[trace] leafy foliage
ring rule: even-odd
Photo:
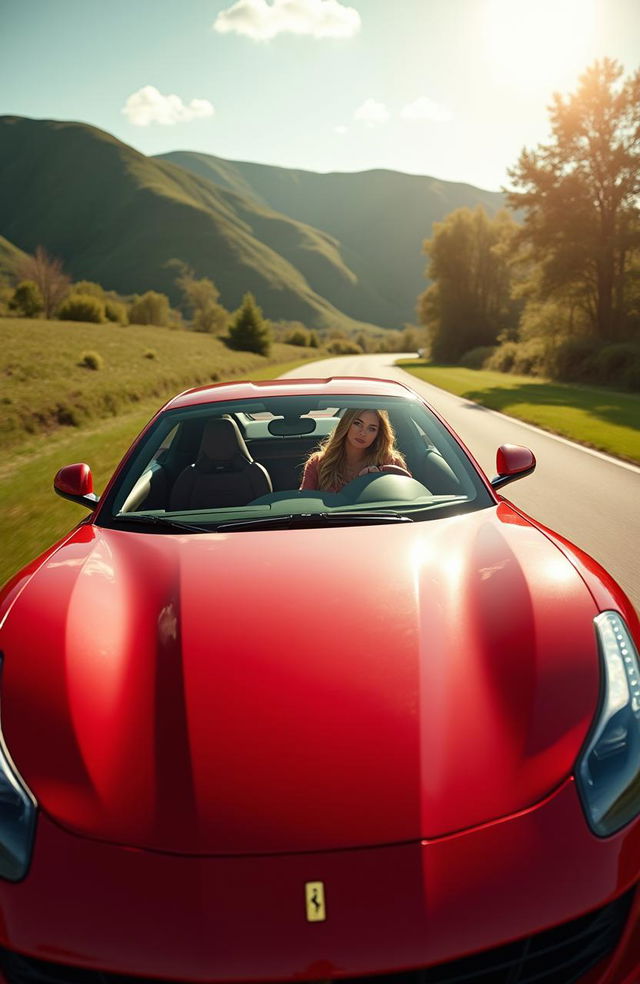
[[[261,355],[268,355],[271,347],[271,329],[268,321],[263,318],[261,309],[257,305],[255,299],[249,291],[244,296],[242,304],[234,316],[229,326],[229,343],[232,348],[238,350],[257,353]]]
[[[525,262],[534,265],[535,277],[530,283],[531,296],[539,301],[551,295],[566,305],[578,305],[591,330],[604,340],[629,338],[628,312],[638,294],[638,251],[640,247],[640,70],[622,82],[623,69],[614,61],[606,59],[596,62],[581,76],[577,91],[566,98],[556,93],[550,112],[552,140],[534,151],[524,150],[516,166],[508,172],[516,189],[507,196],[512,206],[525,212],[525,221],[519,237]]]
[[[26,256],[18,262],[17,271],[21,279],[35,282],[41,294],[45,318],[51,318],[60,303],[67,293],[70,285],[70,279],[64,272],[61,260],[51,256],[42,246],[38,246],[33,256]]]
[[[80,362],[81,366],[97,372],[104,367],[104,361],[101,355],[94,351],[83,352]]]
[[[151,290],[140,296],[136,296],[129,310],[129,324],[168,326],[170,319],[170,306],[168,297],[164,294]]]
[[[425,243],[424,249],[430,260],[426,273],[434,282],[419,299],[418,308],[421,320],[427,327],[432,358],[438,361],[455,361],[469,348],[495,344],[499,335],[517,322],[517,306],[511,295],[511,280],[508,259],[509,246],[516,229],[515,222],[504,210],[491,220],[480,206],[473,210],[467,208],[455,210],[443,222],[435,223],[433,238]]]
[[[216,334],[221,334],[226,327],[229,319],[229,313],[219,302],[220,292],[212,281],[208,278],[197,278],[191,269],[177,261],[182,270],[176,281],[183,295],[183,302],[192,320],[192,326],[194,330]]]
[[[105,302],[94,294],[70,293],[58,308],[58,316],[61,320],[96,323],[101,323],[105,321]]]
[[[9,302],[9,308],[13,311],[26,317],[35,317],[43,310],[44,306],[42,295],[38,286],[33,280],[23,280],[17,285]]]

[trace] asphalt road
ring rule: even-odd
[[[533,475],[507,486],[503,494],[526,512],[575,543],[602,564],[619,583],[640,613],[640,468],[594,452],[429,385],[393,366],[398,354],[341,357],[302,366],[287,375],[296,377],[343,375],[373,376],[400,380],[418,392],[449,422],[489,477],[494,476],[496,448],[503,443],[521,444],[533,449],[538,465]]]

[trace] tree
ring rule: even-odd
[[[255,299],[251,293],[246,293],[240,307],[233,317],[229,326],[229,345],[234,349],[255,352],[262,355],[268,355],[271,345],[271,328],[269,322],[263,318],[261,309],[257,305]]]
[[[552,296],[581,307],[593,332],[603,340],[615,340],[630,335],[628,317],[637,286],[633,272],[640,245],[640,71],[622,82],[623,69],[613,60],[596,61],[580,78],[577,91],[565,98],[556,93],[550,108],[551,141],[533,151],[523,150],[516,166],[508,172],[516,190],[507,193],[510,205],[525,212],[524,224],[518,239],[525,248],[525,260],[537,266],[530,295],[540,300]]]
[[[31,280],[37,285],[42,298],[44,315],[47,319],[52,317],[58,305],[66,295],[71,281],[69,277],[64,273],[62,263],[59,259],[50,256],[42,246],[37,246],[34,256],[27,256],[18,262],[17,266],[18,276],[23,280]]]
[[[418,298],[418,311],[421,322],[427,326],[431,355],[435,360],[456,361],[468,350],[477,346],[491,345],[517,320],[517,306],[511,297],[511,280],[507,246],[515,232],[516,224],[506,211],[500,212],[491,220],[480,205],[475,210],[460,208],[451,213],[441,222],[434,224],[433,238],[425,243],[424,249],[430,259],[426,273],[434,283]]]
[[[220,293],[214,283],[208,278],[196,278],[193,271],[178,261],[172,261],[180,264],[180,273],[175,282],[182,291],[185,306],[192,320],[193,328],[197,331],[219,334],[225,329],[229,319],[229,313],[218,301]]]
[[[17,285],[9,302],[9,308],[26,317],[35,317],[42,311],[44,306],[42,296],[37,284],[33,281],[27,280],[23,280]]]

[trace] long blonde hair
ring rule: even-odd
[[[320,449],[315,453],[318,457],[318,471],[319,489],[326,491],[346,483],[346,466],[347,460],[345,446],[348,432],[355,419],[365,411],[361,409],[351,409],[345,411],[334,431],[323,443]],[[375,439],[364,455],[362,462],[362,467],[375,465],[379,466],[390,463],[392,458],[406,468],[403,457],[395,445],[395,434],[386,410],[372,410],[378,417],[379,428]]]

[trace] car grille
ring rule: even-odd
[[[407,972],[369,977],[341,979],[341,984],[458,984],[573,984],[615,949],[623,930],[633,898],[632,891],[611,903],[577,919],[513,943],[494,948],[472,956],[431,967]],[[10,984],[154,984],[149,979],[89,970],[31,958],[0,948],[0,967]]]

